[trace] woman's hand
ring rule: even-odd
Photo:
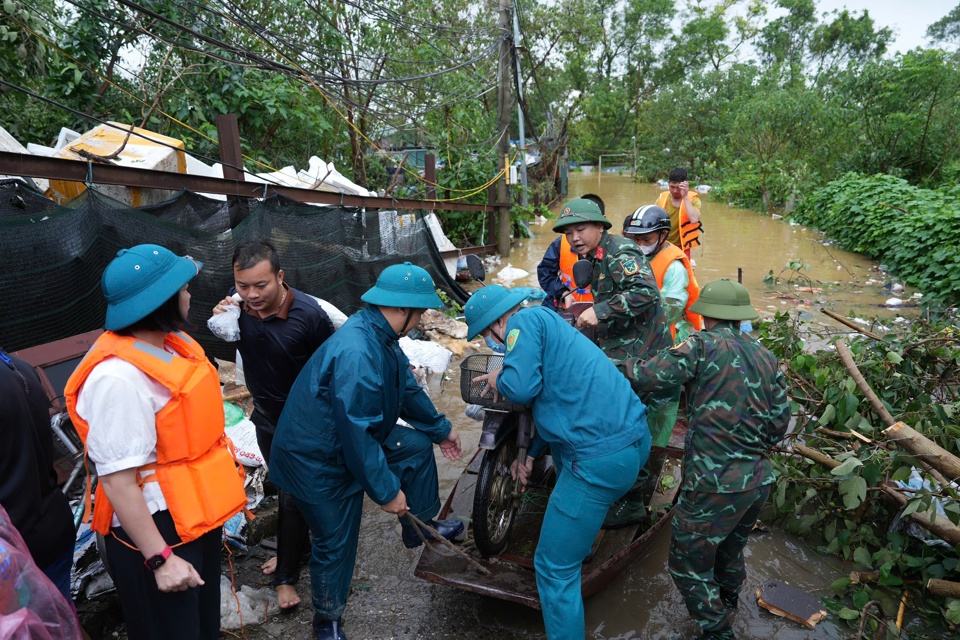
[[[191,563],[171,553],[163,565],[154,571],[154,575],[159,591],[167,593],[172,592],[185,591],[190,588],[205,584]]]

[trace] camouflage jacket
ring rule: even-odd
[[[591,288],[595,299],[594,310],[598,319],[598,345],[611,360],[618,362],[630,357],[647,357],[673,344],[672,338],[655,278],[646,258],[633,241],[605,231],[591,261],[594,270]]]
[[[741,332],[734,323],[723,322],[711,329],[695,333],[684,342],[645,361],[631,357],[620,366],[639,390],[651,391],[686,385],[689,424],[685,443],[683,489],[711,493],[735,493],[757,488],[775,481],[767,451],[784,437],[791,414],[785,380],[775,356],[752,337]]]

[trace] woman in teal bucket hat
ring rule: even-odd
[[[199,273],[202,264],[157,245],[145,244],[120,251],[104,272],[100,283],[107,302],[105,331],[69,379],[65,391],[68,410],[99,477],[91,528],[104,535],[106,553],[117,588],[129,638],[136,640],[175,638],[219,638],[220,550],[223,523],[246,505],[241,473],[226,443],[219,377],[200,346],[185,333],[190,303],[187,283]]]
[[[432,446],[436,443],[445,457],[455,461],[461,457],[460,438],[415,380],[397,340],[418,325],[424,309],[443,306],[428,271],[407,262],[387,267],[361,299],[369,305],[352,316],[308,361],[291,389],[279,422],[271,452],[273,482],[293,496],[312,531],[313,549],[310,567],[314,610],[313,631],[316,640],[344,640],[343,615],[355,564],[364,492],[387,512],[400,516],[402,544],[411,549],[423,543],[416,528],[403,517],[408,511],[434,527],[444,538],[455,538],[464,531],[460,520],[432,520],[440,510],[437,469]],[[413,428],[396,424],[400,417]]]

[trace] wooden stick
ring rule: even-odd
[[[956,598],[960,598],[960,582],[949,581],[940,579],[930,578],[927,583],[927,590],[934,595]]]
[[[908,592],[904,591],[900,600],[897,614],[895,623],[898,630],[901,629],[904,615],[908,596]]]
[[[824,308],[821,308],[821,312],[844,325],[875,340],[882,340],[882,336],[869,331],[857,325],[853,322],[842,316]]]
[[[880,575],[878,571],[860,571],[854,570],[849,575],[852,584],[867,583],[879,581]]]
[[[866,381],[854,362],[851,354],[846,344],[843,340],[838,340],[835,344],[837,352],[848,371],[860,390],[868,400],[885,424],[889,426],[894,424],[895,420],[879,399]]]
[[[417,529],[421,539],[425,539],[422,532],[424,530],[430,534],[434,539],[440,542],[449,549],[459,555],[484,575],[492,575],[489,570],[441,535],[431,526],[425,523],[408,511],[405,515],[412,521]]]
[[[904,423],[898,422],[889,427],[882,432],[890,441],[894,442],[901,448],[917,456],[920,461],[930,465],[932,474],[945,487],[949,484],[944,477],[952,479],[960,479],[960,459],[950,453]],[[940,475],[938,471],[945,475]]]
[[[248,390],[243,391],[223,397],[223,402],[233,402],[251,397],[252,393]]]

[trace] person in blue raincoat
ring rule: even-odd
[[[608,508],[632,486],[650,451],[650,435],[646,420],[646,408],[605,353],[546,306],[520,308],[524,294],[491,284],[473,293],[465,308],[470,341],[480,334],[505,344],[506,352],[502,368],[474,379],[486,382],[489,391],[512,402],[531,405],[537,432],[525,466],[519,467],[515,461],[512,471],[525,484],[534,461],[549,445],[559,475],[546,510],[535,555],[536,578],[548,639],[553,640],[582,639],[585,633],[583,603],[581,593],[581,565],[601,527]]]
[[[434,527],[441,536],[454,539],[464,531],[460,520],[433,520],[439,510],[438,476],[432,446],[437,443],[444,456],[454,461],[461,457],[460,438],[415,380],[397,340],[419,324],[423,309],[442,307],[431,277],[425,270],[408,262],[384,268],[375,285],[360,298],[369,305],[354,315],[314,353],[293,384],[279,421],[271,452],[271,475],[274,483],[294,497],[312,532],[311,583],[314,612],[313,627],[315,640],[345,640],[342,617],[355,564],[364,492],[385,511],[401,516],[403,544],[410,549],[421,544],[420,533],[402,517],[408,511]],[[413,428],[396,424],[400,417]]]

